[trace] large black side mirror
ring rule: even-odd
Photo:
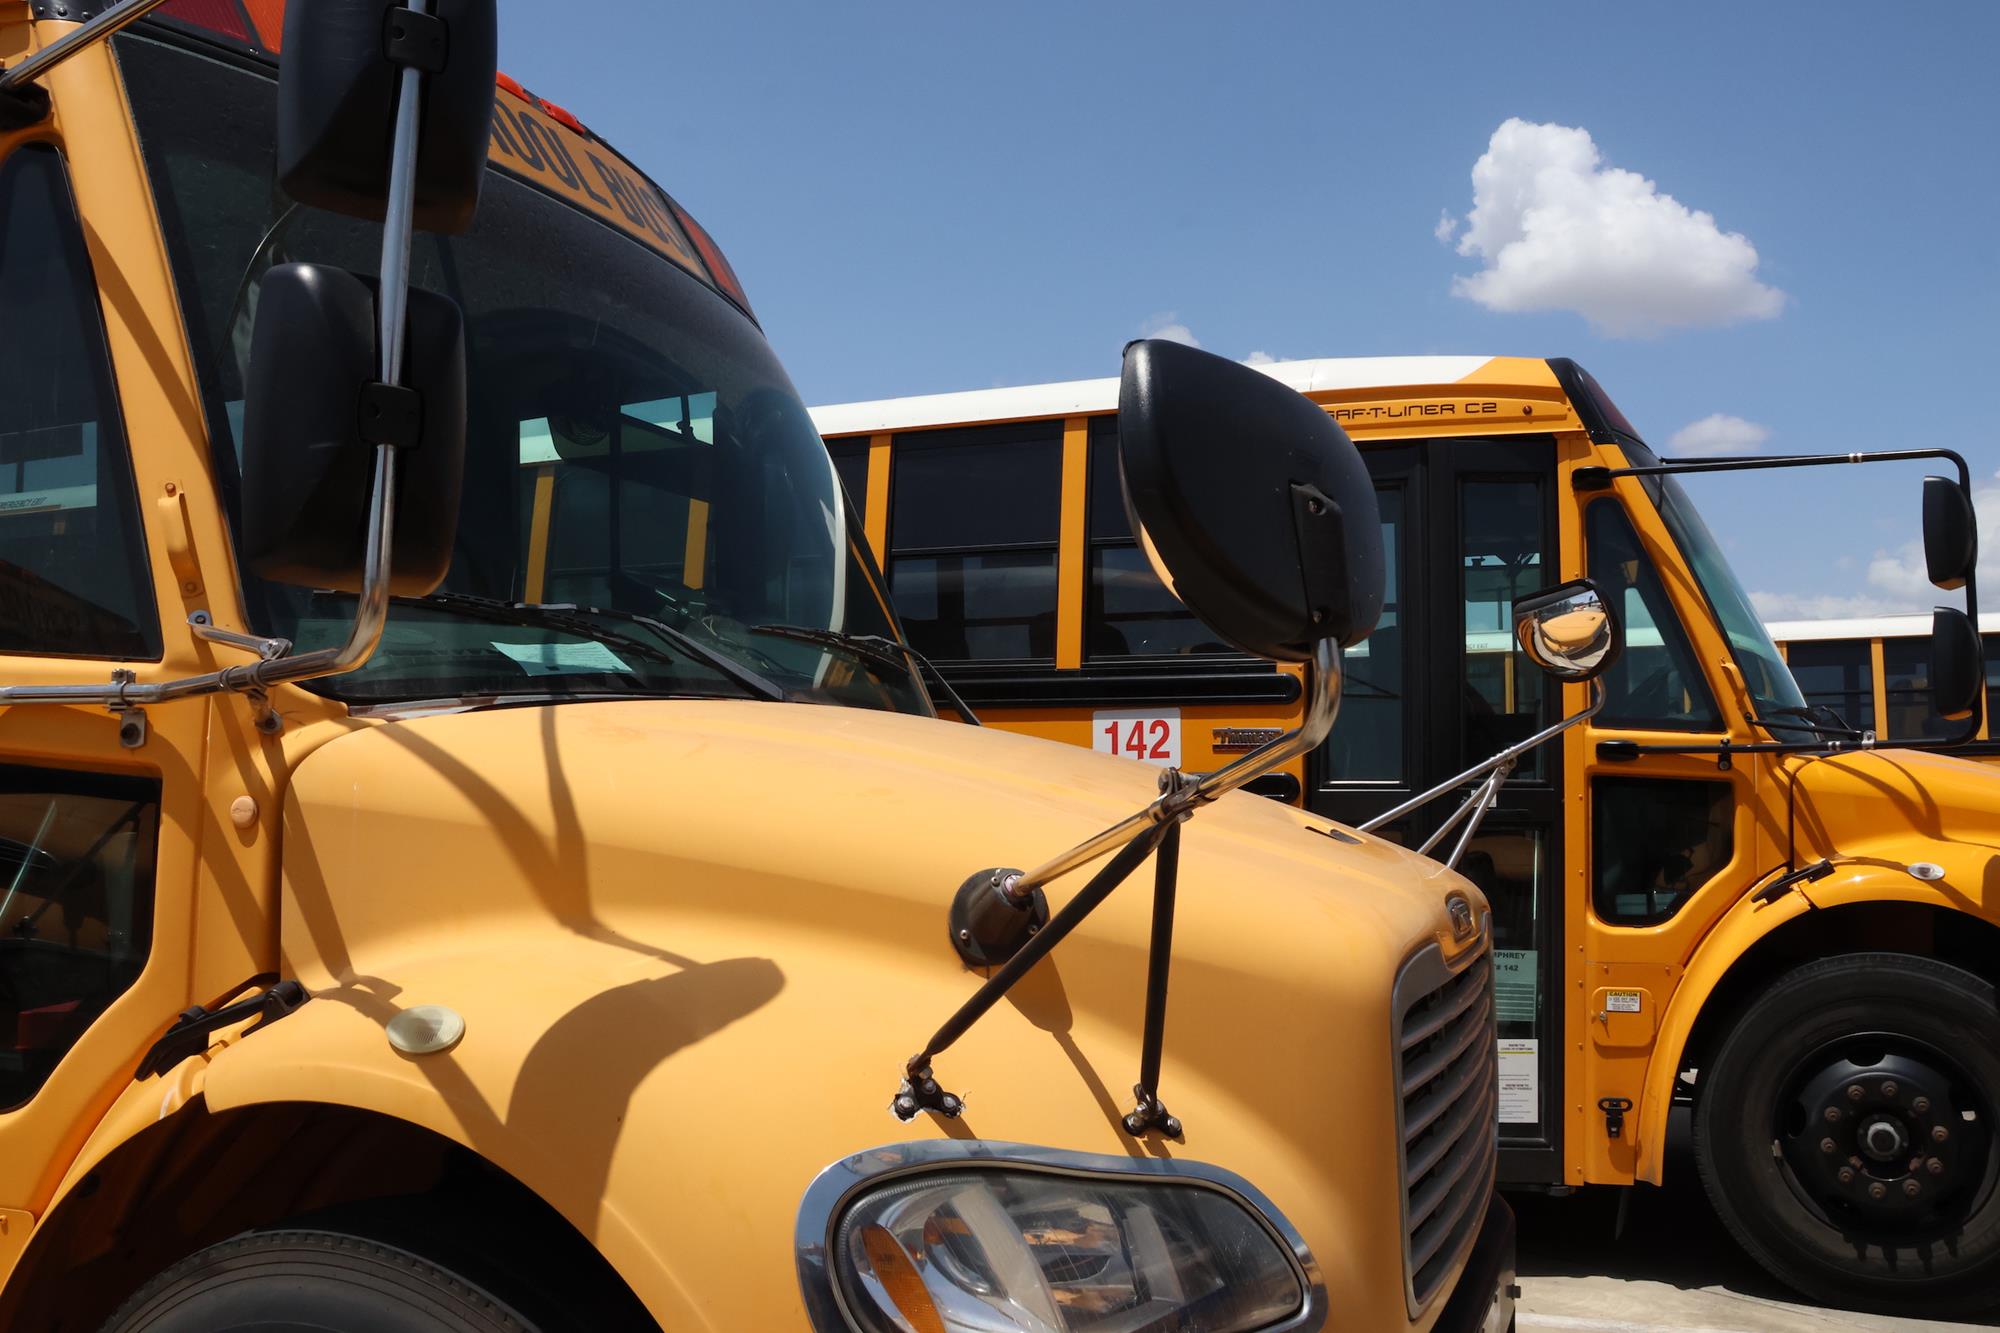
[[[1939,589],[1954,590],[1962,588],[1976,566],[1978,551],[1975,511],[1966,489],[1958,481],[1942,476],[1926,476],[1923,489],[1923,534],[1928,578]]]
[[[416,398],[381,394],[377,379],[378,285],[340,267],[287,263],[271,268],[262,280],[246,380],[243,459],[243,558],[255,574],[284,583],[361,592],[376,444],[391,436],[399,442],[389,590],[392,594],[422,596],[434,590],[449,568],[458,514],[467,416],[464,331],[459,308],[448,298],[417,288],[409,292],[403,381]],[[396,414],[414,402],[414,419]]]
[[[1956,608],[1934,608],[1930,670],[1930,695],[1933,709],[1946,720],[1961,721],[1974,715],[1984,684],[1983,652],[1979,635],[1970,617]]]
[[[1320,640],[1351,646],[1365,638],[1379,618],[1384,594],[1384,559],[1376,491],[1356,448],[1323,408],[1253,368],[1173,342],[1146,339],[1126,347],[1119,401],[1120,460],[1129,518],[1156,572],[1195,615],[1231,644],[1267,659],[1310,660]]]
[[[1590,580],[1582,578],[1517,598],[1511,607],[1515,640],[1535,666],[1560,681],[1590,681],[1610,667],[1622,649],[1622,631],[1613,609]]]
[[[304,204],[373,221],[385,219],[400,71],[409,66],[424,71],[414,184],[414,225],[421,230],[459,234],[471,225],[477,206],[491,132],[497,64],[496,0],[431,0],[428,13],[418,13],[392,0],[294,0],[285,13],[278,109],[276,171],[287,195]]]

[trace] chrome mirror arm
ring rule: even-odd
[[[1470,815],[1471,825],[1459,840],[1446,864],[1454,867],[1520,756],[1599,714],[1607,699],[1601,680],[1593,681],[1593,701],[1582,711],[1551,726],[1357,826],[1364,832],[1372,832],[1484,775],[1488,779],[1467,795],[1461,807],[1417,850],[1426,854],[1451,830]]]
[[[114,0],[113,4],[80,26],[0,73],[0,95],[11,93],[36,80],[77,53],[107,38],[158,7],[166,0]]]

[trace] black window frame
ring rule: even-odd
[[[1858,730],[1877,730],[1881,720],[1875,716],[1873,639],[1867,637],[1795,640],[1786,645],[1786,663],[1808,704],[1832,707],[1845,724]],[[1842,673],[1841,689],[1808,689],[1806,680],[1800,676],[1800,670],[1813,671],[1835,670]],[[1860,707],[1849,708],[1850,700]],[[1827,660],[1811,661],[1816,656]]]

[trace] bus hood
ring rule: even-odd
[[[1400,1210],[1399,1108],[1391,994],[1404,963],[1431,944],[1459,955],[1447,898],[1456,890],[1484,917],[1479,891],[1435,862],[1258,797],[1234,794],[1197,813],[1185,829],[1161,1097],[1186,1127],[1185,1141],[1136,1143],[1119,1127],[1138,1071],[1152,894],[1145,867],[935,1063],[938,1080],[968,1102],[963,1120],[889,1114],[904,1062],[979,984],[949,946],[946,910],[959,883],[983,867],[1032,867],[1154,798],[1157,769],[1032,738],[904,715],[764,702],[612,701],[428,716],[370,726],[319,747],[295,769],[283,815],[282,965],[318,998],[209,1073],[212,1105],[386,1089],[377,1102],[462,1140],[512,1172],[613,1252],[729,1270],[745,1304],[703,1309],[713,1328],[774,1326],[754,1294],[796,1287],[785,1242],[807,1183],[828,1164],[882,1144],[952,1136],[1112,1156],[1192,1157],[1239,1173],[1267,1192],[1300,1230],[1361,1327],[1405,1327]],[[382,1028],[400,1010],[446,1004],[465,1018],[464,1039],[445,1054],[416,1059],[391,1053]],[[1088,868],[1050,886],[1057,908],[1083,884]],[[316,1060],[339,1074],[316,1081],[304,1070]]]
[[[1899,862],[1938,861],[1938,842],[1972,844],[1985,857],[1996,845],[1996,811],[2000,811],[2000,768],[1934,751],[1883,749],[1809,759],[1796,762],[1794,808],[1799,854],[1852,857],[1875,855]]]

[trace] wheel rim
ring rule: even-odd
[[[1805,1054],[1781,1081],[1773,1129],[1776,1154],[1789,1184],[1811,1210],[1847,1236],[1866,1240],[1913,1242],[1957,1233],[1985,1200],[1993,1185],[1992,1114],[1986,1095],[1956,1062],[1930,1045],[1900,1034],[1872,1033],[1845,1037]]]

